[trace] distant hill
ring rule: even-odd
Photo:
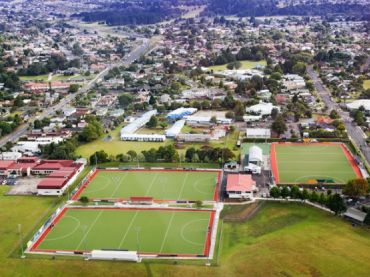
[[[140,1],[120,2],[111,3],[101,6],[98,10],[76,14],[74,16],[82,18],[84,21],[89,22],[103,21],[110,25],[128,25],[132,24],[136,25],[147,24],[152,24],[175,17],[176,16],[180,15],[180,10],[176,8],[176,0],[174,5],[173,1],[167,0],[144,0]]]
[[[265,16],[288,15],[293,15],[310,16],[317,15],[324,16],[334,14],[342,14],[346,15],[357,14],[365,16],[370,14],[370,6],[367,0],[209,0],[209,4],[208,7],[204,13],[204,15],[226,15],[249,16]]]

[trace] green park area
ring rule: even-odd
[[[366,80],[364,80],[363,87],[365,90],[370,89],[370,79]]]
[[[45,256],[27,255],[27,259],[20,259],[18,224],[22,223],[22,232],[26,239],[30,238],[46,219],[55,209],[56,198],[50,198],[11,196],[2,195],[9,189],[5,186],[0,188],[0,230],[1,242],[0,249],[0,276],[13,276],[16,269],[19,276],[34,276],[36,272],[40,276],[55,276],[61,272],[65,275],[91,276],[114,275],[122,276],[123,272],[130,276],[246,276],[246,271],[251,276],[367,276],[370,271],[370,233],[365,229],[360,227],[354,228],[350,224],[335,216],[308,206],[298,204],[266,203],[251,220],[244,222],[224,222],[220,228],[222,235],[221,244],[217,244],[214,262],[218,261],[218,266],[206,267],[203,262],[167,262],[145,261],[141,263],[125,263],[110,261],[85,261],[56,256]],[[238,213],[242,206],[225,207],[227,214]]]
[[[257,66],[266,66],[266,62],[265,60],[257,61],[252,61],[246,60],[244,61],[240,61],[241,65],[242,66],[238,69],[243,70],[252,69]],[[227,64],[223,65],[217,65],[208,67],[208,69],[213,70],[214,72],[226,70],[227,68]]]
[[[56,74],[57,75],[52,75],[51,80],[52,81],[70,81],[82,79],[90,80],[92,79],[97,75],[93,74],[88,75],[90,76],[85,76],[80,74],[76,74],[71,76],[66,75]],[[49,76],[49,74],[42,74],[44,75],[30,76],[20,76],[20,80],[23,81],[33,81],[44,82],[48,82]]]
[[[79,146],[76,150],[76,155],[89,159],[89,157],[97,151],[104,150],[109,155],[125,154],[132,149],[138,153],[149,150],[153,148],[157,149],[161,146],[173,145],[176,142],[172,139],[168,139],[163,142],[150,142],[128,141],[121,141],[119,136],[122,126],[120,126],[96,140]],[[233,151],[237,158],[240,150],[235,148],[237,140],[238,140],[239,132],[234,132],[217,141],[211,141],[208,143],[181,143],[181,147],[176,150],[181,154],[185,154],[186,150],[191,147],[198,149],[205,145],[222,148],[226,147]],[[163,134],[164,130],[160,128],[151,129],[147,128],[141,128],[136,132],[143,134],[150,134],[154,133],[159,134]],[[195,128],[185,126],[182,132],[186,133]]]
[[[53,228],[41,242],[37,249],[40,250],[89,251],[97,249],[109,249],[137,251],[147,253],[170,254],[185,254],[202,255],[204,252],[210,218],[210,211],[202,211],[147,210],[131,209],[99,209],[93,208],[89,209],[69,208],[63,215]]]
[[[108,171],[98,171],[98,173],[87,186],[80,195],[95,199],[128,199],[135,196],[146,197],[152,197],[161,200],[213,200],[215,188],[218,178],[218,172],[175,171]]]

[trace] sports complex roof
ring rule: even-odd
[[[64,186],[68,181],[68,179],[64,178],[50,178],[46,177],[48,178],[43,178],[37,186],[37,189],[60,189],[64,187]]]
[[[256,182],[253,180],[251,175],[239,174],[230,174],[227,176],[227,180],[226,191],[239,191],[246,192],[253,191],[255,188]]]

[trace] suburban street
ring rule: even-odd
[[[332,110],[336,110],[342,119],[346,127],[348,135],[362,152],[364,155],[368,163],[370,164],[370,148],[366,142],[366,136],[360,127],[352,123],[352,119],[347,111],[343,111],[340,107],[336,102],[332,100],[330,91],[326,88],[317,73],[313,70],[312,66],[309,66],[307,72],[313,82],[317,92],[327,107],[328,114]]]
[[[95,84],[99,83],[109,71],[111,69],[118,66],[127,66],[131,64],[141,56],[149,51],[152,46],[153,48],[153,41],[148,39],[144,38],[141,44],[135,48],[121,61],[110,65],[105,69],[95,76],[95,78],[91,80],[86,84],[76,93],[67,95],[61,101],[54,105],[44,109],[42,112],[30,118],[29,123],[25,123],[18,127],[15,131],[8,135],[0,139],[0,147],[2,147],[9,141],[14,143],[21,137],[27,134],[29,126],[31,125],[35,119],[40,119],[51,116],[54,112],[61,109],[66,106],[72,101],[74,100],[76,96],[85,93],[89,90],[95,86]]]

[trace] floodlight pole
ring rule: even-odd
[[[25,258],[23,244],[23,242],[21,230],[21,224],[18,224],[18,230],[20,242],[21,254],[21,258]]]

